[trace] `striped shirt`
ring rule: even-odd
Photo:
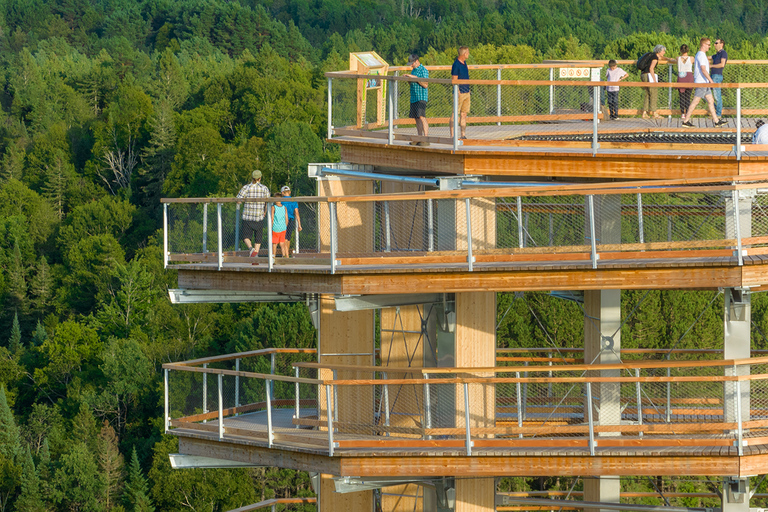
[[[416,82],[410,82],[410,102],[413,103],[420,101],[428,101],[428,89],[420,85]],[[426,67],[422,64],[413,70],[411,74],[416,77],[421,78],[429,78],[429,73]]]
[[[264,219],[266,211],[265,202],[245,202],[243,208],[242,219],[250,221],[260,221]],[[237,195],[237,198],[266,198],[270,197],[269,189],[259,182],[257,183],[251,183],[243,186]]]

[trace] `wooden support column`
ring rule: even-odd
[[[455,367],[494,367],[496,343],[495,329],[496,313],[496,294],[492,292],[456,293]],[[455,512],[490,512],[495,510],[495,480],[491,478],[468,479],[455,474],[456,503]],[[493,385],[469,384],[470,427],[495,426],[495,389]],[[465,424],[465,406],[463,386],[459,386],[456,395],[456,426],[462,428]],[[492,374],[476,374],[460,374],[466,377],[492,377]]]

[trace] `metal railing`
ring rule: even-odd
[[[321,198],[295,198],[300,206],[303,227],[301,248],[289,258],[277,257],[269,233],[264,232],[260,258],[250,258],[240,237],[240,215],[235,198],[164,199],[164,262],[203,263],[216,266],[257,264],[265,271],[277,271],[286,267],[334,273],[363,266],[387,268],[399,265],[421,266],[435,263],[460,271],[479,271],[524,261],[557,260],[598,268],[602,261],[659,258],[688,260],[692,257],[732,257],[735,264],[742,265],[744,256],[768,252],[768,197],[767,178],[756,177],[734,182],[679,186],[674,182],[652,186],[646,182],[592,186],[576,185],[557,187],[478,189],[446,192],[428,191],[418,193]],[[219,213],[214,220],[205,214],[213,204]]]
[[[597,449],[631,445],[638,449],[680,445],[683,438],[698,448],[732,446],[742,455],[744,447],[768,443],[768,359],[689,361],[642,361],[605,365],[552,365],[536,359],[524,366],[488,368],[420,368],[335,366],[296,361],[283,375],[242,371],[242,367],[257,367],[268,354],[261,352],[164,365],[166,403],[164,412],[166,432],[176,428],[206,432],[222,441],[229,435],[244,436],[268,446],[311,446],[332,456],[337,450],[425,448],[448,449],[471,455],[478,448],[511,449],[541,440],[541,447],[569,446],[594,456]],[[203,392],[215,398],[216,409],[207,412]],[[206,375],[217,375],[217,389],[205,386]],[[239,359],[241,371],[234,369]]]
[[[631,77],[621,83],[617,103],[620,122],[608,122],[607,87],[617,84],[605,81],[606,61],[590,61],[528,65],[496,65],[470,66],[470,81],[451,81],[450,66],[428,66],[431,78],[418,80],[429,83],[426,117],[429,125],[429,136],[417,136],[414,120],[409,118],[411,78],[402,76],[410,72],[409,68],[391,68],[388,76],[359,75],[348,71],[328,72],[328,139],[337,136],[379,138],[392,145],[395,140],[446,144],[457,150],[463,144],[458,127],[459,118],[453,115],[458,99],[458,85],[471,85],[471,106],[466,123],[472,128],[466,134],[472,146],[496,145],[500,142],[515,146],[557,146],[569,140],[568,147],[588,149],[595,155],[600,151],[633,143],[654,143],[697,142],[709,145],[711,150],[740,160],[745,152],[767,150],[763,146],[749,146],[757,117],[768,115],[765,105],[768,98],[768,65],[765,61],[730,61],[725,74],[728,83],[707,85],[722,92],[723,116],[729,117],[726,127],[714,129],[710,120],[694,119],[698,127],[705,131],[694,136],[680,125],[681,107],[689,104],[696,84],[677,83],[675,66],[666,64],[657,66],[658,83],[643,83],[633,61],[619,63]],[[645,111],[654,111],[664,119],[631,123],[632,118],[640,116]],[[708,117],[706,103],[703,99],[693,115]],[[386,108],[367,108],[385,101]]]

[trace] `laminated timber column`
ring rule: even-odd
[[[608,364],[621,362],[621,339],[620,335],[621,315],[621,290],[586,290],[584,294],[585,323],[584,328],[584,364]],[[595,233],[598,244],[606,244],[621,243],[621,228],[620,195],[610,196],[606,195],[594,197]],[[604,383],[592,385],[593,405],[593,417],[596,424],[605,425],[618,425],[621,421],[620,384]],[[584,501],[620,503],[620,483],[618,477],[601,476],[584,480]],[[601,371],[599,377],[620,377],[620,371]],[[587,512],[596,512],[601,509],[587,509]],[[597,376],[595,372],[588,372],[592,376]],[[588,417],[585,411],[585,422]]]
[[[455,348],[455,363],[457,368],[466,367],[495,367],[496,338],[495,334],[496,308],[496,292],[468,292],[455,294],[456,307]],[[467,479],[455,474],[455,512],[489,512],[495,510],[495,479],[489,478]],[[469,384],[470,427],[495,427],[495,389],[493,385]],[[456,425],[462,427],[465,423],[465,404],[463,386],[457,389],[456,398]],[[493,374],[460,374],[466,377],[493,377]]]
[[[370,366],[374,364],[374,319],[372,310],[345,312],[336,312],[332,296],[322,295],[320,299],[320,319],[318,333],[318,362],[333,365]],[[373,203],[337,203],[338,230],[338,251],[373,252]],[[341,423],[373,424],[373,387],[340,386],[337,390],[338,402],[332,404]],[[336,493],[332,475],[321,475],[318,512],[336,512],[344,510],[358,510],[362,512],[371,512],[373,508],[373,491],[367,491],[345,494]],[[366,180],[356,180],[332,177],[318,179],[318,196],[334,196],[372,194],[373,182]],[[319,209],[320,237],[319,245],[321,253],[330,250],[329,210],[326,204]],[[318,419],[322,422],[327,419],[326,396],[325,389],[318,391]],[[338,379],[371,378],[348,370],[337,375]],[[330,372],[324,371],[317,377],[331,378]]]

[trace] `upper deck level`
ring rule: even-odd
[[[260,258],[249,258],[240,236],[240,206],[237,198],[165,199],[165,266],[179,270],[180,288],[291,293],[369,294],[592,289],[637,289],[745,287],[758,290],[768,284],[768,176],[723,182],[689,180],[455,190],[297,198],[303,230],[294,234],[291,258],[274,257],[270,229],[266,228]],[[360,182],[373,189],[370,180]]]
[[[470,80],[461,82],[472,87],[466,139],[460,139],[457,119],[452,117],[459,83],[451,81],[450,66],[429,66],[428,136],[417,136],[414,119],[408,118],[410,101],[408,68],[389,68],[387,75],[365,75],[347,71],[325,73],[329,83],[328,106],[328,139],[341,145],[342,161],[375,166],[378,170],[395,169],[452,175],[475,174],[490,176],[544,177],[552,179],[660,179],[747,176],[762,173],[768,156],[768,147],[751,144],[757,120],[768,114],[765,101],[768,96],[768,61],[729,61],[725,84],[711,84],[721,89],[727,126],[715,128],[706,111],[706,102],[700,102],[693,120],[696,128],[681,127],[679,88],[691,88],[693,84],[677,84],[674,66],[659,66],[659,84],[642,83],[633,62],[619,62],[631,76],[620,84],[618,121],[608,120],[605,92],[605,61],[470,66]],[[642,119],[644,95],[649,87],[657,90],[659,119]],[[429,146],[412,146],[412,142],[429,142]]]

